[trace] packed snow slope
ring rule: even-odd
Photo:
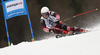
[[[64,37],[58,39],[54,38],[52,38],[40,41],[30,42],[23,42],[17,45],[12,45],[12,46],[0,49],[0,55],[100,55],[100,29],[99,29],[100,27],[96,28],[98,29],[94,28],[94,30],[92,29],[93,31],[86,33],[76,35]]]

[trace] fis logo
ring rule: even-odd
[[[7,6],[7,8],[19,5],[23,4],[23,2],[19,2],[21,3],[15,3]]]

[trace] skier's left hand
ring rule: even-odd
[[[55,22],[59,21],[60,19],[60,15],[57,14],[56,17]]]

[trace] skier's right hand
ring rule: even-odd
[[[49,29],[49,32],[53,33],[53,31],[54,33],[56,29]]]
[[[64,30],[56,27],[51,27],[51,29],[62,31]]]

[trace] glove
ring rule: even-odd
[[[56,29],[49,29],[49,32],[52,32],[50,33],[55,32]]]
[[[60,15],[57,14],[56,16],[56,20],[60,20]]]
[[[60,19],[60,15],[57,14],[56,17],[55,22],[59,21]]]

